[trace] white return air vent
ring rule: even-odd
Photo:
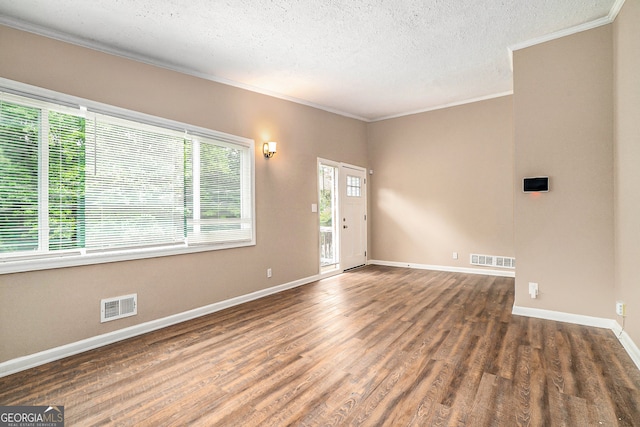
[[[137,293],[129,295],[106,299],[101,299],[101,323],[126,317],[132,316],[137,314]]]
[[[471,254],[470,259],[470,263],[473,265],[486,266],[515,269],[515,258],[489,255]]]

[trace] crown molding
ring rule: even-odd
[[[19,30],[24,31],[71,44],[168,70],[260,94],[306,106],[334,114],[368,123],[387,120],[452,107],[496,98],[513,94],[513,90],[488,95],[434,106],[421,109],[375,118],[368,118],[353,114],[298,98],[213,75],[192,70],[122,49],[117,49],[92,40],[74,36],[58,31],[31,24],[21,20],[0,16],[0,24]],[[513,52],[522,49],[612,23],[615,19],[624,4],[625,0],[615,0],[609,14],[605,17],[507,47],[512,73],[513,71]]]
[[[441,104],[423,109],[411,111],[383,117],[368,120],[368,122],[375,122],[418,114],[436,110],[438,110],[483,101],[506,96],[513,95],[513,90],[502,92],[487,95],[444,104]]]
[[[550,41],[585,31],[613,23],[621,9],[625,1],[626,0],[616,0],[612,6],[607,16],[582,24],[562,30],[516,44],[507,48],[512,59],[512,52],[518,50],[533,46]]]
[[[616,0],[613,5],[608,15],[608,17],[612,23],[615,19],[616,19],[625,2],[625,0]]]
[[[602,18],[562,30],[539,37],[507,47],[511,52],[534,46],[540,44],[575,34],[602,26],[609,24],[612,22],[608,16]]]
[[[8,27],[38,35],[107,54],[168,70],[237,88],[306,106],[345,117],[367,122],[371,121],[370,119],[318,104],[305,100],[243,83],[182,67],[122,49],[117,49],[95,41],[70,35],[62,32],[45,28],[22,21],[0,16],[0,24]]]

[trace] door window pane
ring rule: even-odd
[[[361,178],[359,177],[347,175],[347,197],[361,197]]]

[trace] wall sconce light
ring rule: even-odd
[[[272,141],[268,142],[263,143],[263,151],[265,158],[269,158],[273,157],[276,152],[276,147],[277,143]]]

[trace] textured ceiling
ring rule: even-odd
[[[350,116],[371,120],[400,115],[509,92],[512,88],[509,48],[572,27],[607,18],[616,0],[218,0],[0,0],[0,23],[24,29],[199,76],[294,100]]]

